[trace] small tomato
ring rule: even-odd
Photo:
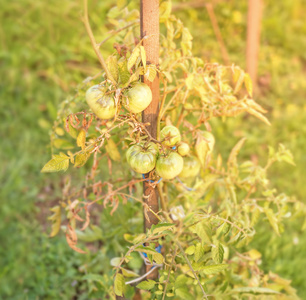
[[[194,156],[188,156],[184,158],[184,162],[182,171],[179,175],[180,178],[189,178],[197,176],[200,170],[200,165],[201,167],[199,160]]]
[[[171,152],[168,156],[162,155],[158,157],[156,164],[156,171],[159,176],[165,179],[172,179],[180,174],[183,168],[183,159],[179,154],[175,152]]]
[[[147,84],[143,83],[137,83],[129,89],[126,94],[127,99],[125,103],[123,103],[126,109],[133,113],[139,113],[141,112],[148,107],[152,100],[152,94],[151,90]]]
[[[126,153],[126,157],[127,161],[131,167],[134,171],[140,173],[145,174],[153,170],[156,164],[157,155],[159,150],[157,145],[151,142],[146,146],[145,148],[143,143],[140,143],[132,146],[128,149]]]
[[[177,148],[178,153],[182,156],[184,156],[188,154],[190,150],[190,148],[188,144],[184,142],[182,142],[182,144],[181,142]]]
[[[101,86],[97,85],[93,86],[87,90],[86,95],[86,100],[89,106],[92,110],[94,114],[98,117],[102,119],[110,119],[114,117],[116,113],[117,108],[116,107],[115,101],[113,97],[105,94],[101,89]]]
[[[176,144],[181,142],[181,135],[178,129],[179,128],[177,128],[173,126],[170,125],[166,126],[161,130],[160,135],[161,140],[164,140],[163,144],[170,147],[176,145]]]

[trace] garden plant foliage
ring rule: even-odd
[[[54,248],[42,259],[43,263],[34,256],[25,258],[35,268],[41,268],[52,275],[43,286],[38,278],[24,283],[29,295],[53,298],[62,293],[72,296],[76,288],[83,292],[84,299],[124,293],[131,298],[135,290],[124,283],[138,274],[142,263],[139,253],[147,253],[151,261],[164,265],[158,282],[146,281],[139,284],[138,288],[151,291],[158,299],[184,298],[203,294],[234,298],[244,295],[271,296],[280,297],[278,293],[295,298],[295,292],[287,281],[266,269],[264,274],[258,271],[265,259],[264,240],[259,253],[253,238],[258,241],[268,236],[256,223],[260,220],[264,227],[274,231],[276,235],[287,234],[282,219],[294,219],[303,216],[303,205],[275,189],[281,179],[268,179],[267,170],[276,175],[275,161],[293,162],[290,152],[282,145],[260,151],[260,164],[248,158],[244,161],[238,153],[243,153],[243,159],[249,156],[242,146],[250,141],[243,138],[243,133],[234,134],[226,133],[231,142],[223,143],[225,127],[234,128],[236,122],[244,122],[243,132],[253,133],[250,125],[255,123],[251,116],[245,121],[240,117],[233,119],[227,117],[246,111],[268,122],[263,115],[264,110],[251,100],[251,84],[246,74],[239,67],[224,67],[218,64],[207,63],[198,58],[184,59],[191,56],[191,43],[198,44],[191,36],[187,28],[173,15],[169,17],[169,2],[163,2],[161,18],[162,34],[162,53],[167,53],[168,62],[163,55],[160,69],[146,70],[143,66],[144,61],[134,37],[139,37],[139,27],[135,24],[116,36],[116,43],[128,47],[125,55],[111,52],[111,43],[105,45],[110,54],[108,65],[118,77],[115,86],[108,83],[110,92],[114,86],[128,89],[128,83],[139,79],[139,75],[153,76],[157,71],[162,79],[161,92],[165,97],[165,109],[161,125],[178,123],[181,115],[180,130],[184,141],[188,143],[203,165],[201,173],[195,180],[182,183],[176,179],[160,182],[168,208],[159,214],[160,224],[153,228],[146,235],[142,234],[141,175],[132,172],[123,157],[131,140],[125,140],[123,130],[127,130],[133,143],[148,138],[139,119],[125,111],[128,127],[113,128],[115,124],[95,120],[85,101],[85,91],[94,84],[104,81],[104,74],[94,71],[95,58],[85,35],[82,42],[84,51],[89,59],[87,75],[99,74],[94,78],[89,78],[79,85],[76,95],[61,103],[58,115],[52,100],[42,104],[41,110],[50,115],[38,122],[41,128],[48,128],[48,121],[57,118],[51,134],[53,161],[45,166],[45,171],[66,170],[69,164],[83,168],[65,172],[75,174],[71,179],[69,175],[63,177],[63,196],[56,188],[52,197],[60,199],[52,209],[51,220],[53,224],[51,235],[56,235],[61,227],[68,235],[68,243],[77,250],[88,248],[86,256],[67,249],[65,244],[52,242],[34,233],[30,238],[45,245],[36,247],[42,254]],[[100,7],[108,16],[108,27],[117,29],[137,21],[138,14],[135,5],[130,4],[127,9],[110,8],[109,4]],[[199,130],[211,130],[216,138],[215,149],[196,151],[194,139],[200,144]],[[50,50],[50,63],[47,75],[37,74],[52,80],[67,90],[67,83],[53,75],[51,62],[56,60],[55,51]],[[77,64],[71,63],[71,81],[80,82],[84,71]],[[141,246],[146,241],[158,241],[164,248],[164,259],[151,247]],[[40,92],[48,94],[48,81],[45,87],[33,87],[23,101]],[[7,205],[4,212],[9,220],[15,218],[12,212],[19,206]],[[80,188],[85,172],[93,176],[86,181],[87,194]],[[101,20],[90,13],[91,22],[100,28],[103,24]],[[59,287],[55,274],[61,274],[67,284]],[[3,295],[12,295],[13,289],[8,285],[3,291]],[[1,275],[11,273],[9,263]],[[123,178],[128,186],[119,193],[115,190],[124,186]],[[195,84],[195,79],[201,76],[207,80]],[[11,174],[19,190],[25,183],[16,181]],[[102,151],[97,157],[93,157],[97,148]],[[34,190],[28,197],[38,194],[39,190]],[[21,226],[16,221],[12,231]],[[58,87],[58,100],[63,95]],[[99,168],[91,168],[99,160]],[[87,116],[75,113],[88,111]],[[218,121],[217,116],[222,116],[224,123]],[[56,260],[60,253],[63,263]],[[27,169],[35,168],[35,161]],[[68,226],[64,225],[66,219],[70,221]],[[124,259],[120,258],[120,253],[125,253]],[[273,238],[276,246],[279,239]],[[251,144],[257,144],[251,137]],[[277,259],[270,252],[271,259]],[[15,196],[7,191],[10,198]],[[81,230],[85,222],[86,230]],[[7,262],[15,263],[7,257]],[[11,77],[18,76],[12,72]]]

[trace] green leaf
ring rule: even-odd
[[[197,234],[199,236],[202,241],[203,244],[204,242],[210,244],[212,243],[211,236],[212,235],[210,226],[207,224],[203,222],[200,222],[195,225],[190,227],[190,231]]]
[[[162,264],[164,262],[164,258],[162,254],[161,253],[157,253],[152,255],[153,256],[153,260],[158,264]]]
[[[133,67],[136,62],[138,57],[139,57],[140,53],[140,49],[138,47],[136,48],[132,51],[132,53],[130,57],[129,57],[127,65],[127,69],[129,70]]]
[[[203,247],[202,247],[201,243],[197,243],[195,246],[194,258],[195,262],[198,262],[200,258],[204,255],[205,252]]]
[[[221,243],[217,241],[215,242],[214,243],[214,247],[213,245],[211,250],[212,254],[212,257],[215,262],[219,264],[221,264],[223,261],[224,253],[224,249]]]
[[[192,300],[196,299],[194,297],[187,288],[179,287],[181,288],[175,289],[175,295],[180,298],[178,299],[188,300]]]
[[[117,267],[119,264],[121,260],[121,258],[119,257],[113,257],[110,261],[110,265],[114,267]]]
[[[68,156],[64,154],[59,154],[61,155],[53,155],[51,160],[42,168],[41,172],[43,173],[54,172],[65,171],[68,169],[69,165],[69,158]]]
[[[168,223],[160,223],[156,225],[152,225],[151,230],[151,231],[153,234],[157,234],[162,232],[166,230],[172,230],[175,225],[176,224]]]
[[[87,274],[83,276],[82,279],[85,280],[94,281],[99,282],[102,286],[105,281],[105,279],[102,275],[96,274]]]
[[[117,296],[121,296],[122,298],[124,291],[125,285],[125,281],[123,275],[119,273],[117,273],[117,274],[114,281],[114,291]]]
[[[135,251],[142,252],[144,253],[154,255],[159,253],[154,249],[150,247],[146,246],[148,247],[142,246],[137,246],[139,247],[135,248]]]
[[[137,277],[140,276],[136,273],[132,271],[127,269],[121,268],[122,274],[123,272],[124,277]]]
[[[189,246],[185,251],[185,252],[187,255],[191,255],[194,254],[195,250],[195,246],[193,245],[191,246]]]
[[[268,288],[258,287],[237,287],[239,288],[235,288],[230,292],[233,293],[243,293],[260,294],[280,294],[279,292]]]
[[[143,281],[139,283],[136,287],[139,289],[147,290],[151,290],[155,286],[156,282],[152,280],[145,280],[147,281]]]
[[[210,265],[202,267],[201,267],[197,270],[200,271],[207,275],[216,274],[228,268],[228,265],[226,264],[217,264],[215,265]]]
[[[216,230],[216,234],[218,238],[219,237],[223,234],[225,237],[226,235],[229,231],[231,227],[231,225],[226,222],[225,222]]]
[[[64,139],[54,139],[52,142],[52,144],[55,148],[60,149],[67,150],[72,149],[76,146],[75,145]]]
[[[278,226],[278,222],[276,216],[274,214],[273,210],[270,208],[264,208],[264,211],[267,217],[270,224],[274,230],[276,234],[280,236],[279,228]]]

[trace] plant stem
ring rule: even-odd
[[[123,27],[116,30],[112,30],[108,32],[108,35],[110,35],[97,45],[97,46],[99,49],[102,45],[116,34],[122,31],[139,23],[138,19],[137,21],[131,23]]]
[[[102,55],[99,50],[99,45],[97,45],[96,41],[94,36],[89,22],[88,13],[88,0],[84,0],[84,11],[83,22],[84,24],[94,50],[100,62],[100,63],[106,74],[106,77],[114,84],[112,85],[116,85],[116,82],[111,74],[108,69],[104,59]]]
[[[193,268],[192,267],[192,266],[188,258],[179,242],[176,242],[176,243],[178,246],[188,265],[196,280],[197,280],[200,287],[202,291],[203,295],[204,298],[208,300],[206,293],[200,281]]]

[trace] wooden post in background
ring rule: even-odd
[[[253,82],[254,86],[256,86],[257,82],[258,57],[259,53],[260,41],[260,32],[262,13],[262,0],[248,0],[248,7],[247,30],[247,35],[246,58],[246,68]]]
[[[147,64],[155,64],[157,67],[159,63],[159,0],[140,0],[140,22],[141,38],[147,37],[143,41],[143,45],[145,49],[146,53]],[[156,139],[157,131],[157,120],[159,109],[159,79],[157,75],[155,79],[152,83],[145,79],[143,80],[150,88],[152,92],[152,101],[148,108],[144,110],[142,117],[143,123],[151,123],[147,128],[152,137]],[[143,186],[145,198],[144,199],[145,203],[155,212],[159,210],[157,189],[150,186],[149,182],[144,182]],[[158,223],[158,219],[150,212],[148,213],[149,221],[144,217],[144,231],[146,231],[154,224]],[[157,278],[158,274],[157,269],[149,275],[148,278],[153,279]],[[152,266],[146,266],[146,273],[150,270]]]

